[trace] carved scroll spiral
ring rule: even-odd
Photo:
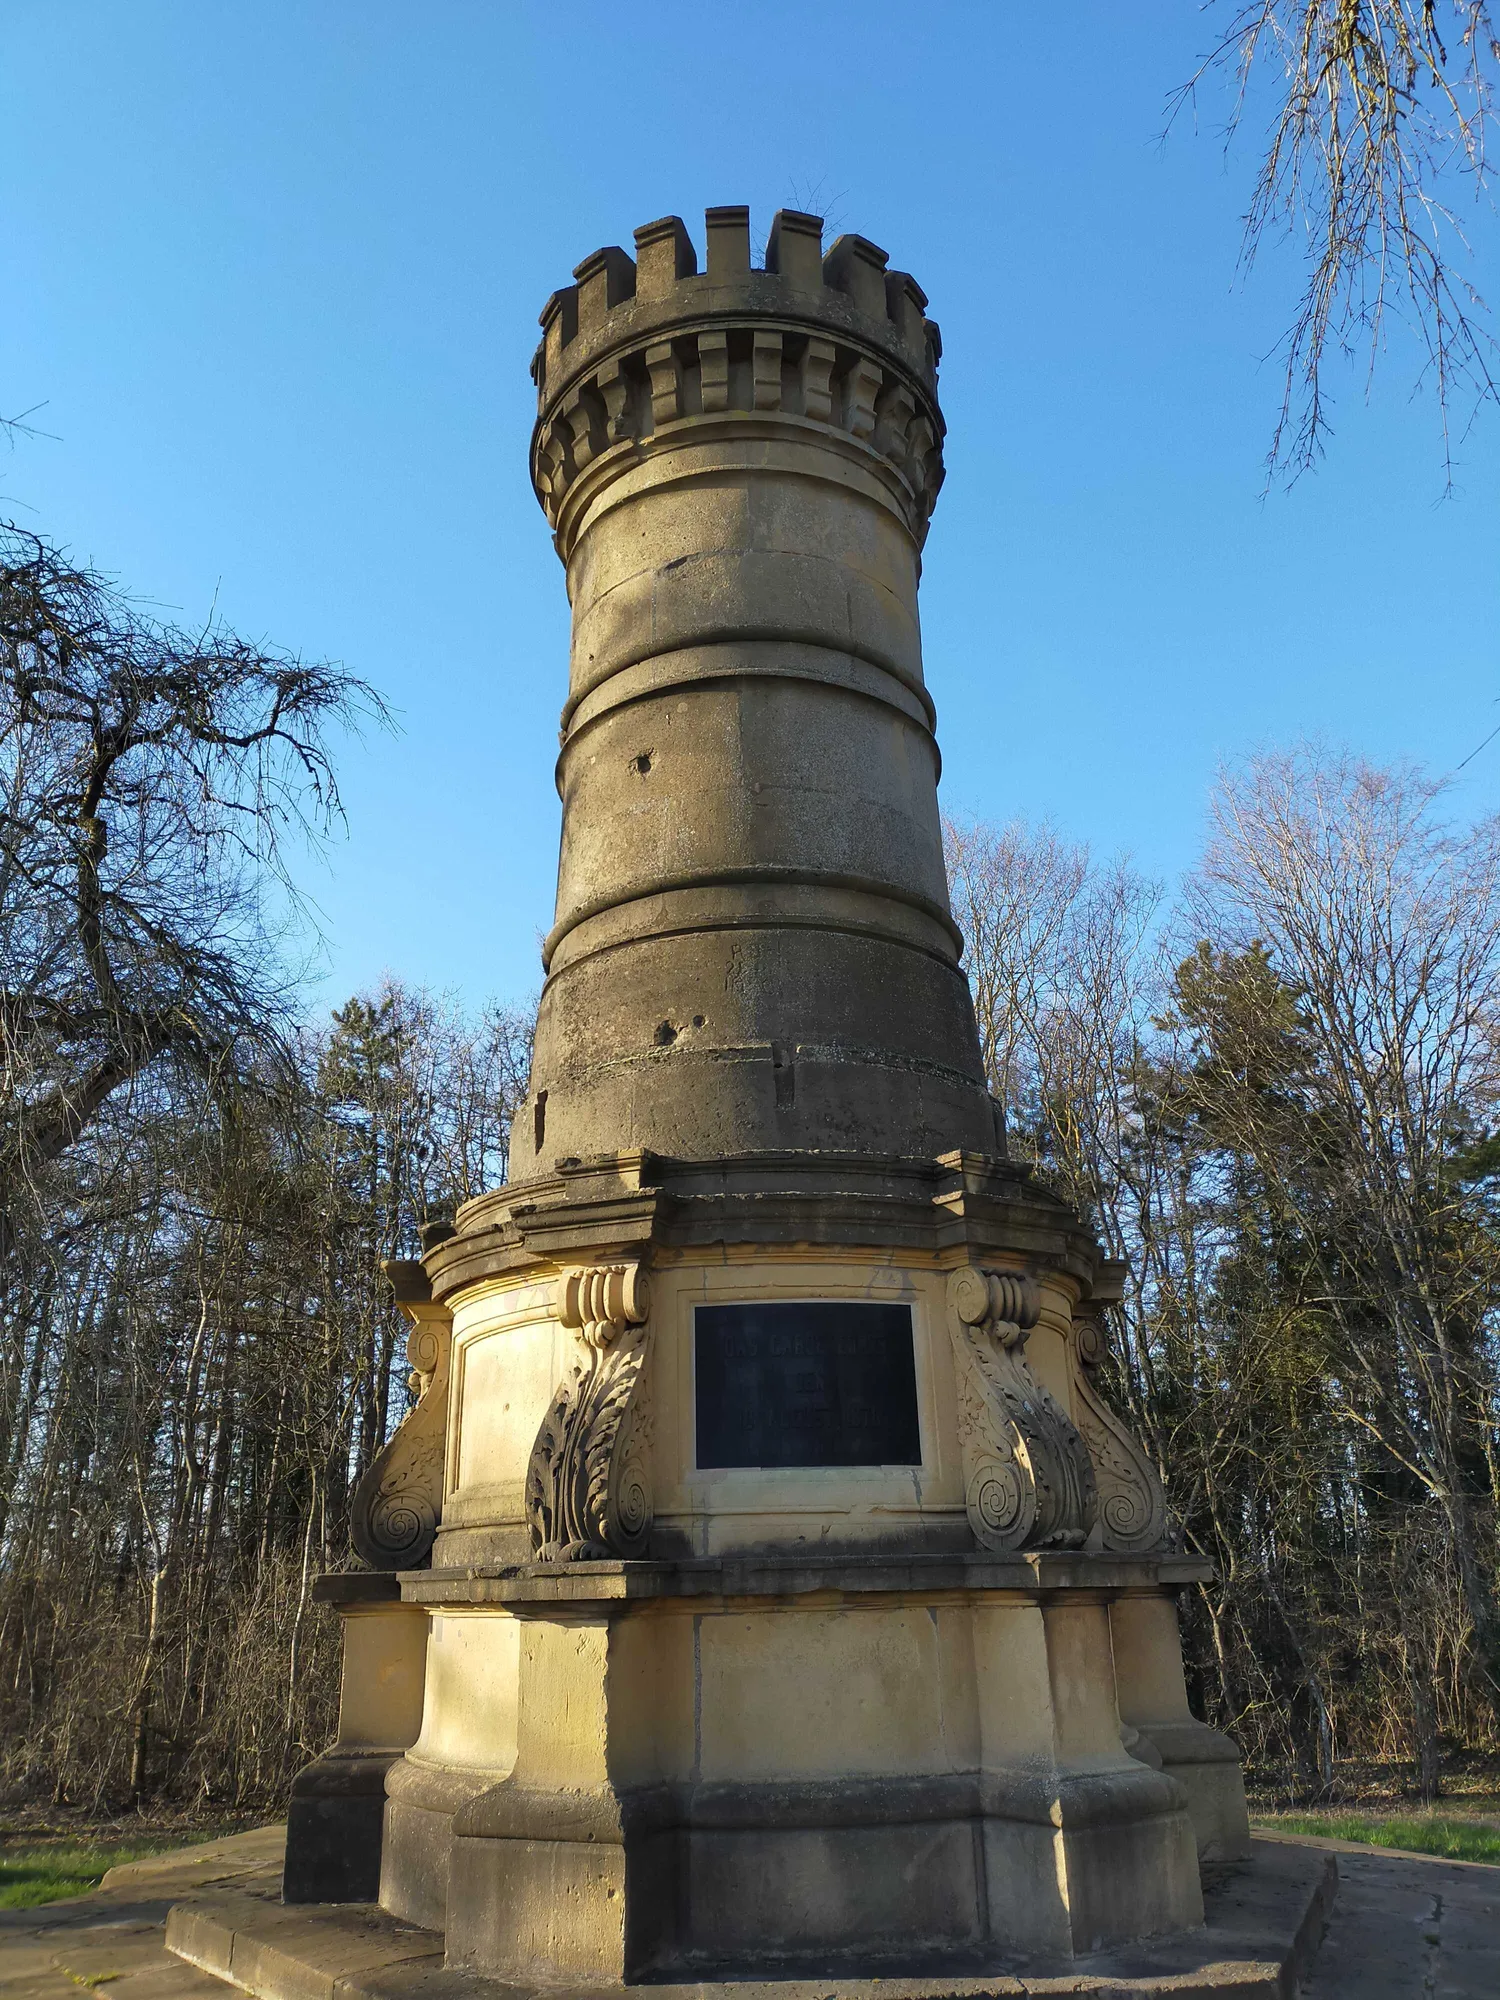
[[[1104,1398],[1097,1385],[1097,1372],[1105,1351],[1104,1333],[1096,1317],[1086,1313],[1073,1316],[1068,1339],[1074,1405],[1080,1430],[1093,1461],[1099,1492],[1101,1533],[1104,1549],[1121,1554],[1140,1554],[1164,1547],[1170,1538],[1170,1520],[1163,1485],[1148,1456]]]
[[[445,1313],[424,1313],[413,1325],[406,1345],[417,1401],[357,1484],[351,1502],[351,1539],[360,1558],[375,1570],[412,1569],[426,1562],[434,1542],[441,1513],[451,1346],[451,1318]]]
[[[558,1314],[562,1324],[579,1335],[579,1346],[540,1426],[530,1459],[526,1485],[526,1511],[534,1549],[540,1561],[555,1563],[643,1553],[653,1516],[649,1469],[649,1439],[642,1387],[649,1346],[649,1288],[645,1272],[636,1263],[570,1271],[558,1283]]]
[[[435,1323],[431,1320],[422,1320],[412,1327],[407,1339],[407,1360],[411,1372],[409,1380],[411,1390],[419,1400],[428,1393],[440,1368],[446,1365],[451,1322],[446,1321]]]
[[[964,1267],[952,1273],[948,1285],[948,1314],[957,1370],[959,1428],[968,1518],[980,1546],[999,1552],[1046,1546],[1079,1546],[1095,1524],[1096,1500],[1092,1468],[1081,1436],[1029,1367],[1024,1352],[1026,1334],[1038,1322],[1040,1301],[1035,1282],[1023,1274]]]

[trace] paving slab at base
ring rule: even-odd
[[[1339,1844],[1340,1891],[1321,1950],[1303,1984],[1304,2000],[1494,2000],[1500,1993],[1500,1867],[1362,1845]]]
[[[270,1897],[278,1894],[285,1828],[276,1826],[180,1849],[114,1868],[93,1893],[25,1909],[0,1910],[0,2000],[77,2000],[82,1990],[107,1992],[110,2000],[233,2000],[227,1988],[166,1950],[164,1932],[169,1907],[183,1896],[209,1891],[258,1889]]]
[[[939,2000],[982,2000],[985,1995],[1091,1995],[1093,2000],[1196,2000],[1196,1996],[1235,1995],[1237,2000],[1289,2000],[1320,1938],[1337,1890],[1337,1865],[1333,1855],[1277,1841],[1255,1842],[1251,1861],[1223,1868],[1205,1887],[1205,1929],[1063,1964],[1015,1963],[968,1977],[849,1979],[837,1977],[650,1985],[651,2000]],[[168,1947],[192,1964],[263,2000],[516,2000],[535,1991],[443,1967],[441,1934],[399,1922],[373,1906],[286,1907],[259,1891],[202,1896],[175,1906],[168,1921]],[[581,1989],[556,1989],[555,1999],[591,2000]]]

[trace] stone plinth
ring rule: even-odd
[[[1457,1992],[1485,1993],[1494,1930],[1479,1867],[1344,1847],[1338,1858],[1318,1850],[1338,1844],[1256,1840],[1250,1860],[1217,1871],[1206,1889],[1203,1928],[1086,1957],[1021,1957],[971,1971],[896,1979],[835,1976],[652,1985],[656,2000],[1002,2000],[1063,2000],[1282,2000],[1301,1991],[1346,1869],[1365,1875],[1355,1951],[1362,1967],[1389,1968],[1388,1986],[1369,1987],[1337,1964],[1313,1967],[1319,1990],[1341,1995],[1415,1992],[1422,1968],[1409,1969],[1430,1948],[1433,1881],[1441,1877],[1443,1938],[1457,1960]],[[312,1994],[355,2000],[531,2000],[538,1988],[504,1983],[444,1963],[444,1934],[409,1925],[370,1905],[344,1905],[311,1910],[280,1907],[258,1882],[247,1890],[231,1883],[193,1891],[172,1909],[167,1928],[168,1946],[183,1959],[261,2000],[305,2000]],[[1339,1942],[1336,1928],[1321,1952],[1326,1960]],[[120,1963],[117,1955],[98,1954],[103,1969]]]
[[[419,1739],[391,1793],[385,1905],[409,1920],[446,1928],[449,1959],[518,1983],[559,1976],[587,1985],[665,1975],[728,1976],[737,1969],[968,1963],[987,1952],[1085,1953],[1125,1936],[1178,1930],[1202,1919],[1191,1815],[1178,1785],[1123,1751],[1111,1659],[1111,1614],[1124,1595],[1196,1581],[1205,1566],[1179,1557],[1135,1562],[1100,1557],[766,1557],[486,1573],[436,1570],[407,1589],[432,1612],[446,1702],[443,1732]],[[455,1811],[452,1765],[430,1776],[466,1707],[468,1740],[494,1753],[502,1729],[509,1773],[477,1772]],[[428,1894],[432,1812],[451,1811],[446,1907]]]
[[[386,1779],[391,1767],[417,1739],[422,1727],[426,1673],[427,1620],[420,1606],[404,1602],[394,1573],[355,1573],[318,1578],[314,1598],[336,1608],[343,1628],[339,1734],[334,1744],[296,1777],[288,1809],[289,1837],[283,1892],[288,1903],[373,1902],[379,1892]]]
[[[372,1779],[383,1782],[379,1898],[391,1914],[444,1935],[451,1966],[541,1986],[833,1971],[850,1978],[983,1966],[1020,1951],[1075,1956],[1202,1922],[1198,1857],[1243,1854],[1248,1837],[1236,1750],[1187,1711],[1174,1597],[1208,1571],[1175,1550],[1159,1475],[1099,1387],[1105,1327],[1122,1278],[1069,1208],[1004,1157],[945,890],[936,791],[938,760],[916,619],[920,552],[941,476],[937,333],[918,287],[861,237],[822,250],[815,217],[778,216],[763,271],[751,269],[746,211],[709,211],[705,271],[675,218],[588,259],[544,311],[532,473],[567,572],[574,640],[558,767],[563,845],[529,1102],[513,1136],[511,1181],[432,1234],[420,1265],[390,1266],[424,1394],[356,1496],[358,1550],[401,1594],[347,1601],[346,1719],[338,1745],[299,1782],[288,1893],[330,1894],[371,1871]],[[339,1829],[368,1843],[340,1874],[323,1851]],[[422,1699],[409,1698],[413,1630],[424,1633]]]

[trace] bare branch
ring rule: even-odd
[[[1485,198],[1500,48],[1487,0],[1254,0],[1237,6],[1220,40],[1169,105],[1169,126],[1210,76],[1232,79],[1231,136],[1268,94],[1271,114],[1245,225],[1243,259],[1251,265],[1269,237],[1289,237],[1301,244],[1307,267],[1303,289],[1283,342],[1285,370],[1281,405],[1268,458],[1268,471],[1294,478],[1320,459],[1330,430],[1328,361],[1364,349],[1368,376],[1383,350],[1388,313],[1408,326],[1424,356],[1419,376],[1437,396],[1447,477],[1451,485],[1454,449],[1482,405],[1497,396],[1497,348],[1488,307],[1465,273],[1471,247],[1451,202],[1464,189],[1477,201]]]

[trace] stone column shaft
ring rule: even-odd
[[[862,238],[844,238],[822,259],[816,218],[779,215],[765,271],[750,270],[747,211],[709,211],[709,268],[702,276],[676,217],[636,231],[638,262],[613,248],[595,253],[544,310],[533,474],[567,572],[574,636],[557,777],[564,810],[556,921],[549,937],[531,1106],[514,1145],[515,1178],[591,1155],[640,1148],[685,1159],[804,1149],[926,1157],[957,1147],[998,1150],[941,857],[933,706],[924,686],[917,607],[920,549],[941,474],[936,335],[919,288]]]

